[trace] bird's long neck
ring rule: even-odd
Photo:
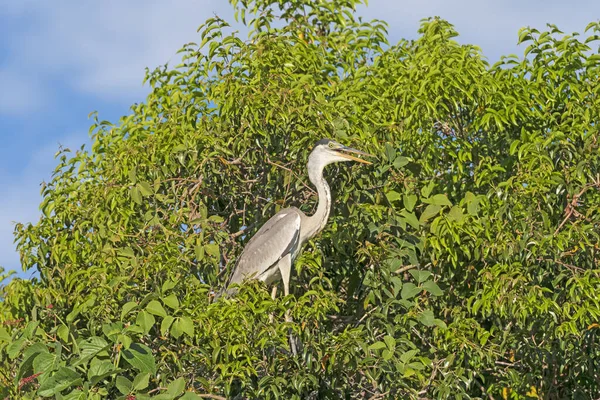
[[[323,176],[324,164],[311,165],[309,162],[308,169],[309,179],[317,189],[318,197],[318,206],[316,211],[313,215],[308,217],[305,232],[301,233],[305,240],[316,235],[323,229],[327,222],[330,213],[332,200],[330,188]]]

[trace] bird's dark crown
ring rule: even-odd
[[[329,139],[322,139],[315,143],[315,149],[317,146],[324,145],[328,145],[328,144],[333,141]]]

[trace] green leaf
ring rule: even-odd
[[[194,327],[193,322],[190,318],[186,316],[176,318],[174,322],[171,331],[171,332],[177,339],[182,333],[186,333],[188,336],[193,337],[194,335]]]
[[[34,343],[30,346],[23,352],[23,356],[26,358],[32,355],[42,353],[48,353],[48,349],[46,345],[43,343],[36,342],[38,343]]]
[[[196,260],[198,261],[202,261],[204,259],[205,249],[204,251],[204,246],[200,244],[197,244],[194,248]]]
[[[426,208],[421,215],[419,219],[420,223],[422,224],[424,223],[432,217],[438,214],[441,209],[441,205],[435,205],[431,204],[426,207]]]
[[[131,183],[135,185],[137,182],[137,169],[138,168],[134,167],[128,172],[128,176],[131,182]]]
[[[439,319],[435,319],[434,322],[434,324],[442,329],[447,329],[447,326],[445,322]]]
[[[475,201],[467,204],[467,211],[469,215],[474,215],[475,217],[478,213],[480,209],[479,203]]]
[[[400,213],[401,216],[405,218],[406,222],[414,228],[414,229],[418,229],[420,225],[419,221],[414,213],[415,212],[409,212],[406,210],[402,210]]]
[[[208,220],[216,223],[220,223],[224,222],[224,218],[222,216],[216,215],[211,215]]]
[[[59,370],[41,384],[38,390],[37,394],[43,397],[49,397],[59,393],[64,390],[72,386],[81,385],[82,380],[77,372],[70,368],[62,367]]]
[[[165,317],[167,314],[165,310],[162,305],[158,301],[154,300],[151,300],[146,307],[146,310],[151,314],[162,317]]]
[[[80,353],[79,354],[79,359],[73,363],[73,367],[85,363],[102,351],[108,349],[109,345],[102,337],[93,336],[79,344]]]
[[[39,321],[30,321],[26,326],[22,333],[21,337],[28,339],[31,339],[35,332],[39,324]]]
[[[417,195],[404,195],[403,198],[403,203],[405,208],[408,212],[412,212],[416,203],[417,199]]]
[[[119,254],[123,256],[124,257],[131,258],[135,258],[135,253],[131,247],[125,247],[120,249],[119,250]]]
[[[405,300],[411,299],[412,298],[421,292],[422,288],[416,287],[413,283],[409,282],[403,284],[401,292],[401,298]]]
[[[154,192],[151,186],[148,182],[141,182],[136,186],[138,187],[141,194],[145,197],[146,197],[150,196],[154,194]]]
[[[372,344],[368,347],[371,350],[379,350],[383,349],[387,347],[385,343],[381,341],[379,341]]]
[[[428,198],[432,191],[435,186],[435,182],[433,181],[432,181],[427,185],[421,188],[421,194],[423,198]]]
[[[68,323],[72,323],[76,319],[80,312],[80,308],[79,305],[76,305],[68,315],[67,314],[66,321]]]
[[[424,203],[441,206],[447,206],[451,207],[452,203],[450,202],[445,194],[438,194],[431,197],[423,200]]]
[[[132,200],[139,205],[143,204],[142,203],[142,200],[138,186],[131,188],[130,193]]]
[[[177,284],[178,283],[174,281],[169,279],[170,280],[166,280],[162,285],[161,289],[162,293],[165,293],[174,288]]]
[[[409,272],[417,282],[417,283],[421,283],[426,281],[432,274],[430,271],[424,270],[411,269]]]
[[[172,336],[176,339],[177,339],[183,335],[183,331],[179,318],[176,318],[171,325],[170,332],[171,336]]]
[[[133,390],[136,391],[143,390],[147,388],[149,384],[149,382],[150,374],[146,372],[147,373],[139,373],[134,379],[132,385]]]
[[[122,343],[125,348],[129,348],[130,344],[131,346],[132,341],[131,337],[125,334],[119,334],[117,338],[117,343]]]
[[[26,339],[25,337],[21,337],[10,344],[7,349],[7,353],[8,357],[12,360],[16,358],[20,353],[22,349],[25,345],[26,343]]]
[[[387,335],[385,336],[384,337],[384,341],[388,349],[393,352],[395,349],[396,345],[396,341],[393,336]]]
[[[386,157],[389,162],[393,161],[396,157],[396,151],[393,146],[388,143],[385,144],[385,149],[384,149]]]
[[[389,202],[393,202],[399,200],[401,197],[400,193],[397,192],[392,190],[386,193],[386,198],[387,198]]]
[[[178,399],[181,400],[200,400],[203,398],[198,395],[192,392],[186,392],[183,396]]]
[[[0,342],[11,342],[12,338],[12,337],[4,327],[0,326]]]
[[[464,215],[461,207],[459,206],[453,206],[449,212],[448,214],[448,218],[453,221],[460,223],[464,221]]]
[[[48,349],[44,344],[40,343],[35,343],[28,347],[23,353],[23,361],[20,363],[16,379],[19,380],[27,375],[30,375],[31,373],[34,360],[39,354],[48,354]]]
[[[167,315],[168,316],[164,317],[161,323],[160,331],[162,336],[166,336],[169,331],[169,329],[175,318],[171,316]]]
[[[394,352],[387,349],[385,349],[384,351],[383,349],[382,356],[383,360],[386,361],[390,360],[394,355]]]
[[[431,281],[428,281],[423,284],[423,288],[433,295],[435,296],[439,296],[443,295],[443,292],[435,282]]]
[[[132,386],[133,388],[132,382],[128,379],[122,376],[117,376],[116,381],[116,386],[120,393],[124,395],[125,395],[129,394],[132,390]]]
[[[53,353],[39,353],[33,361],[33,372],[37,374],[38,373],[49,372],[54,369],[54,364],[56,360],[56,355]]]
[[[95,359],[96,362],[92,362],[87,372],[88,379],[92,381],[92,384],[94,384],[94,380],[91,378],[98,377],[102,377],[111,372],[115,370],[113,363],[107,360],[102,360],[102,361]]]
[[[60,339],[64,342],[68,342],[69,340],[69,329],[66,325],[62,324],[57,328],[57,332],[56,333],[59,339]]]
[[[176,311],[179,307],[179,301],[176,295],[172,293],[169,296],[162,298],[163,303],[170,308]]]
[[[53,203],[48,203],[44,205],[41,209],[46,218],[50,218],[54,209],[56,205],[56,203],[52,202]]]
[[[120,319],[123,320],[126,315],[132,310],[138,306],[139,305],[135,302],[131,301],[124,304],[122,308]]]
[[[136,325],[140,326],[141,327],[144,334],[148,334],[150,330],[156,322],[154,316],[148,312],[144,310],[143,310],[138,313],[136,320]]]
[[[102,331],[107,338],[113,342],[118,334],[122,333],[124,326],[122,322],[114,322],[116,323],[111,323],[103,324],[102,327]]]
[[[144,345],[139,343],[134,343],[127,349],[122,351],[122,355],[125,360],[132,366],[137,369],[141,372],[147,372],[151,374],[156,374],[156,366],[154,358],[151,349]]]
[[[62,396],[62,400],[86,400],[87,398],[86,394],[80,390],[76,389],[66,395]]]
[[[394,161],[393,166],[397,169],[399,169],[403,167],[409,163],[409,159],[403,156],[398,156]]]
[[[435,318],[432,310],[424,310],[419,316],[418,320],[424,325],[428,327],[434,326],[435,322]]]
[[[417,353],[418,355],[418,350],[409,350],[401,355],[400,357],[400,361],[404,363],[408,363]]]
[[[178,144],[177,146],[173,147],[172,152],[172,153],[176,153],[186,151],[188,147],[186,146],[188,145],[181,143],[183,144]]]
[[[178,396],[184,392],[185,388],[185,379],[183,378],[178,378],[170,383],[167,387],[167,393],[173,396]]]
[[[472,192],[468,192],[465,194],[464,201],[466,202],[467,206],[467,211],[469,215],[474,215],[475,217],[478,213],[480,209],[479,203],[479,199]]]
[[[207,254],[212,257],[217,258],[220,254],[219,250],[219,246],[216,244],[206,244],[204,247]]]

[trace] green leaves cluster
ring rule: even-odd
[[[364,22],[353,14],[359,1],[231,0],[238,20],[250,33],[244,40],[219,16],[200,26],[199,41],[182,47],[182,65],[147,72],[145,79],[153,89],[146,102],[132,106],[130,114],[114,124],[94,118],[91,150],[60,151],[52,180],[42,186],[42,218],[35,224],[17,225],[15,233],[23,268],[36,267],[40,276],[30,281],[14,279],[0,289],[0,396],[24,398],[198,398],[203,395],[254,398],[598,398],[600,324],[599,276],[600,164],[599,154],[600,90],[599,23],[589,24],[584,35],[566,35],[550,24],[547,32],[526,28],[519,33],[525,56],[509,56],[490,66],[476,46],[457,44],[453,25],[438,18],[423,20],[417,40],[388,45],[384,21]],[[332,166],[325,172],[336,199],[328,226],[298,257],[292,283],[294,295],[271,300],[268,289],[254,282],[243,286],[236,298],[212,302],[250,236],[275,212],[292,204],[311,214],[317,201],[303,170],[313,143],[327,136],[380,156],[375,166]],[[301,355],[293,358],[287,345],[290,330],[302,343]],[[284,321],[289,309],[295,322]]]

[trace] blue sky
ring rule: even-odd
[[[196,29],[205,19],[216,14],[233,23],[233,11],[226,0],[120,0],[86,1],[6,0],[0,8],[0,266],[21,271],[12,236],[13,221],[32,222],[39,218],[39,183],[48,179],[55,165],[53,157],[59,145],[74,148],[88,142],[89,112],[98,111],[100,118],[116,122],[121,115],[127,114],[131,103],[143,101],[148,90],[141,85],[145,67],[153,68],[168,62],[174,64],[177,60],[176,51],[185,43],[198,40]],[[479,45],[490,61],[496,61],[500,55],[523,52],[516,45],[518,28],[529,25],[543,30],[546,22],[554,23],[565,32],[583,32],[587,23],[600,18],[600,2],[596,0],[584,1],[551,1],[427,0],[370,0],[368,8],[360,8],[359,13],[368,19],[376,18],[388,21],[391,42],[404,38],[414,38],[421,18],[438,15],[454,24],[461,35],[458,41]],[[26,277],[31,274],[18,273]]]

